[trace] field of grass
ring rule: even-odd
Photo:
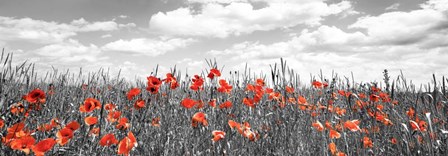
[[[103,69],[95,73],[49,71],[45,73],[36,73],[32,63],[24,63],[13,67],[10,54],[2,53],[0,61],[0,133],[2,140],[0,147],[0,155],[102,155],[115,155],[119,154],[140,155],[447,155],[448,133],[447,121],[448,111],[445,83],[448,79],[435,77],[428,84],[420,86],[413,85],[402,75],[391,78],[385,69],[383,82],[356,83],[354,78],[340,77],[336,75],[320,75],[313,77],[311,82],[301,82],[298,75],[281,60],[279,64],[272,65],[270,73],[255,75],[248,70],[231,72],[229,77],[220,76],[223,71],[214,61],[208,61],[208,70],[201,73],[183,74],[173,68],[170,74],[154,72],[148,74],[148,80],[133,82],[126,81],[118,75],[111,75]]]

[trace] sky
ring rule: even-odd
[[[397,77],[401,70],[406,78],[416,83],[426,83],[431,81],[433,73],[440,77],[448,74],[448,0],[442,0],[75,0],[0,0],[0,47],[14,54],[14,62],[18,64],[24,61],[35,62],[38,73],[44,73],[54,67],[62,70],[69,69],[75,72],[81,68],[85,71],[97,71],[101,66],[116,75],[119,68],[128,80],[145,79],[159,64],[159,76],[163,77],[165,73],[175,66],[184,73],[197,74],[209,68],[205,60],[216,59],[219,67],[224,67],[223,73],[236,70],[243,71],[246,64],[256,74],[263,72],[268,74],[270,64],[279,63],[281,58],[286,60],[288,66],[301,76],[302,81],[309,81],[311,75],[318,75],[321,70],[326,78],[330,78],[333,71],[339,75],[351,77],[351,72],[358,82],[382,81],[382,70],[388,69],[393,80]]]

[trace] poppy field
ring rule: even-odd
[[[447,155],[448,133],[447,120],[448,112],[445,77],[429,79],[427,84],[417,87],[402,75],[390,76],[386,69],[382,74],[385,78],[380,82],[356,82],[354,78],[334,75],[323,75],[311,76],[310,82],[301,82],[293,67],[288,67],[285,60],[271,66],[269,73],[253,74],[248,67],[245,71],[227,71],[211,60],[207,60],[208,67],[200,73],[182,73],[174,68],[168,73],[159,73],[156,68],[152,73],[148,73],[147,79],[134,82],[127,81],[118,75],[112,75],[102,69],[97,72],[74,72],[53,70],[46,73],[35,73],[34,64],[25,62],[13,67],[11,54],[2,53],[0,61],[0,132],[1,138],[0,155],[210,155],[402,155]],[[225,71],[231,76],[224,76]]]

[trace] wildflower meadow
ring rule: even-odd
[[[250,72],[250,66],[243,71],[228,71],[215,60],[207,60],[207,68],[200,73],[183,73],[175,67],[168,73],[161,73],[156,70],[147,74],[147,80],[128,81],[119,75],[108,74],[107,70],[101,69],[96,72],[70,71],[60,71],[56,69],[43,73],[36,72],[34,62],[25,62],[13,66],[12,54],[3,51],[0,60],[0,132],[1,138],[0,155],[175,155],[364,155],[447,155],[448,133],[447,117],[448,113],[446,83],[448,79],[440,75],[432,75],[427,84],[415,85],[403,75],[390,75],[386,69],[382,74],[384,78],[381,82],[359,82],[353,77],[317,74],[308,82],[302,82],[299,75],[281,58],[277,64],[270,65],[271,72],[256,74]],[[223,76],[226,71],[230,76]]]

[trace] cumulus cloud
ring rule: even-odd
[[[195,42],[195,40],[190,38],[188,39],[176,38],[167,39],[169,38],[154,39],[144,38],[137,38],[129,40],[124,40],[122,39],[108,43],[102,47],[103,50],[108,51],[116,51],[129,52],[137,54],[142,54],[152,56],[156,56],[161,55],[169,51],[175,50],[181,48],[183,48],[189,45],[194,42]]]
[[[433,73],[441,75],[447,73],[448,62],[444,61],[448,58],[448,42],[447,16],[446,1],[433,0],[422,4],[420,9],[407,12],[399,11],[383,13],[377,16],[367,16],[359,18],[355,23],[349,26],[350,32],[345,31],[337,27],[323,25],[314,30],[306,29],[290,38],[291,40],[269,44],[261,44],[257,42],[244,42],[236,44],[229,48],[222,50],[212,50],[206,53],[219,58],[231,57],[231,60],[225,60],[229,64],[236,64],[231,69],[242,70],[245,64],[240,62],[248,61],[248,65],[257,67],[256,70],[265,71],[270,69],[268,65],[279,61],[278,56],[286,59],[289,65],[302,75],[307,75],[311,73],[318,73],[321,68],[326,76],[333,70],[347,76],[353,72],[356,80],[365,82],[373,80],[382,81],[382,69],[389,69],[392,75],[398,75],[401,70],[416,83],[424,83],[429,81]]]
[[[51,44],[61,42],[71,37],[76,36],[80,32],[107,31],[112,31],[117,30],[122,27],[133,27],[136,25],[132,23],[126,24],[119,24],[114,21],[101,21],[91,22],[87,21],[83,18],[78,19],[73,21],[69,23],[60,23],[51,21],[51,22],[41,20],[37,20],[29,18],[20,18],[6,17],[0,16],[0,41],[24,41],[42,44]]]
[[[52,63],[65,65],[70,64],[74,62],[96,62],[99,60],[104,58],[99,57],[100,52],[101,54],[101,49],[95,45],[91,44],[87,46],[83,45],[77,40],[70,39],[67,41],[62,43],[54,44],[47,45],[38,49],[31,51],[45,61],[40,62]]]
[[[391,5],[384,9],[387,11],[392,10],[397,10],[400,5],[400,3],[395,3]]]
[[[85,45],[76,40],[69,39],[62,42],[48,45],[35,49],[27,50],[6,48],[5,52],[13,53],[14,57],[13,65],[19,65],[25,61],[35,64],[35,70],[38,75],[43,77],[46,73],[55,69],[62,71],[68,70],[72,72],[75,72],[82,68],[84,72],[92,71],[96,71],[100,68],[107,68],[112,66],[112,64],[107,56],[103,56],[101,51],[98,46],[93,44]]]
[[[225,38],[231,35],[237,36],[243,34],[249,34],[255,31],[267,31],[282,28],[289,28],[299,25],[318,26],[325,16],[342,13],[348,10],[352,10],[352,4],[348,1],[344,1],[334,4],[328,4],[323,0],[312,1],[308,0],[289,1],[285,0],[256,0],[260,2],[265,2],[267,6],[257,9],[251,3],[243,1],[216,1],[208,2],[196,0],[195,2],[201,2],[200,10],[196,10],[190,7],[184,7],[171,11],[165,13],[161,12],[153,15],[149,23],[151,31],[174,35],[197,36]],[[227,4],[221,4],[225,2]]]
[[[248,0],[186,0],[190,3],[220,3],[227,4],[235,2],[248,2]]]
[[[448,21],[447,11],[448,9],[447,1],[431,0],[421,5],[422,9],[415,10],[408,12],[399,11],[389,12],[376,16],[365,16],[360,18],[353,24],[348,27],[352,29],[365,29],[370,40],[369,42],[381,45],[406,45],[418,43],[424,43],[433,44],[433,42],[439,42],[444,40],[448,35],[447,31]],[[423,44],[422,47],[428,46],[427,44]]]

